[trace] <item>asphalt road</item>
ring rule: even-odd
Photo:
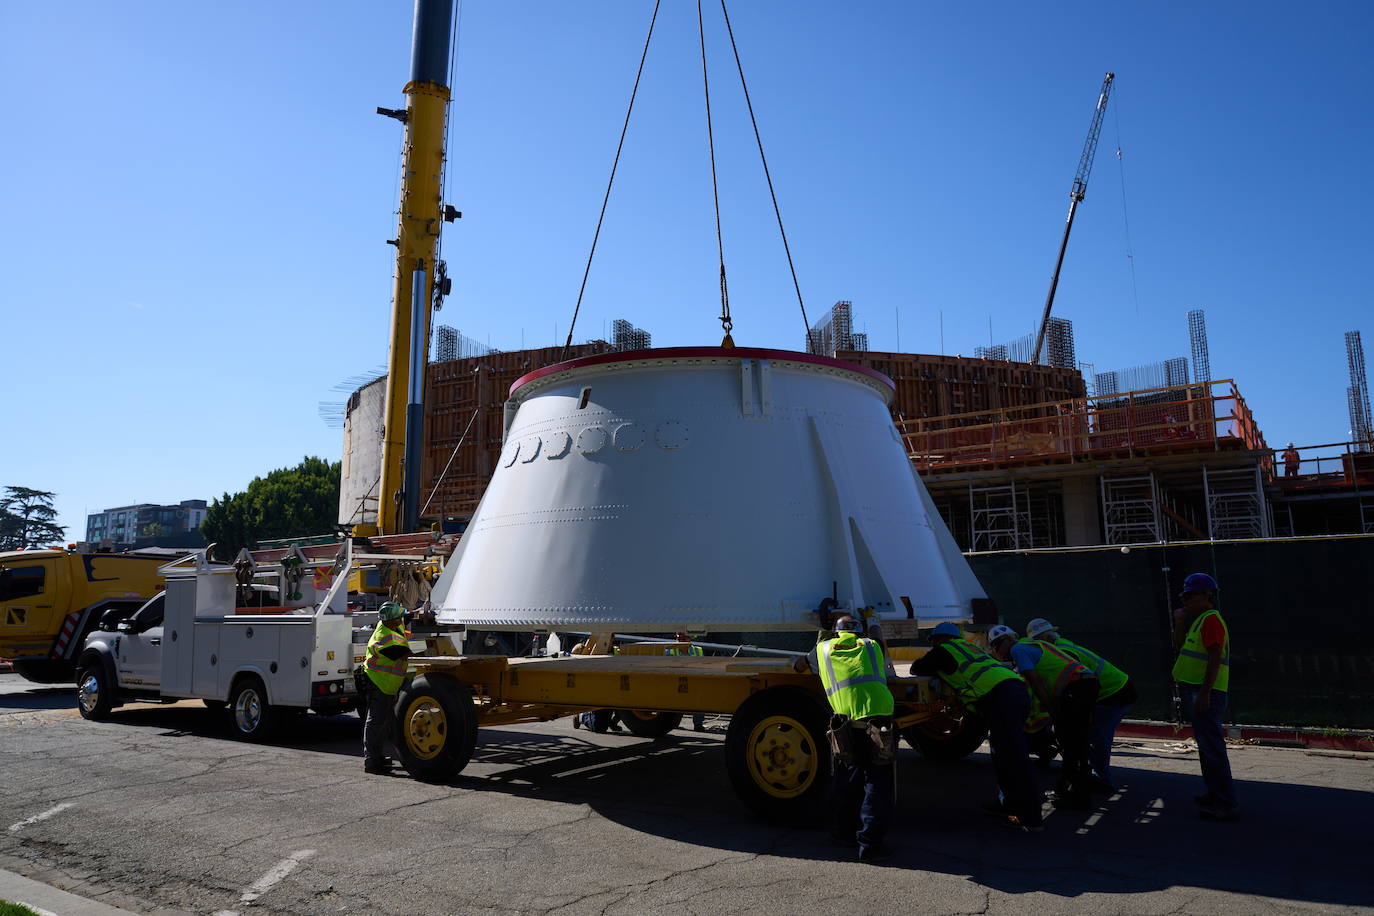
[[[940,766],[902,750],[894,858],[881,865],[859,864],[818,830],[776,828],[760,823],[738,806],[724,774],[723,734],[682,732],[658,742],[572,730],[568,721],[483,730],[473,762],[451,786],[362,774],[358,719],[311,717],[284,743],[257,746],[230,740],[219,716],[194,703],[125,707],[103,724],[79,719],[70,689],[37,688],[13,675],[0,675],[0,763],[5,777],[0,806],[0,867],[115,906],[143,913],[539,913],[576,914],[853,912],[860,913],[1177,913],[1374,912],[1374,761],[1365,756],[1243,746],[1231,752],[1246,818],[1234,824],[1197,821],[1190,796],[1201,791],[1194,751],[1162,740],[1123,742],[1116,753],[1123,790],[1092,813],[1054,812],[1043,835],[1013,834],[977,810],[994,792],[987,754]]]

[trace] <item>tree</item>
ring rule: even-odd
[[[219,559],[232,560],[243,547],[253,548],[260,540],[333,533],[337,523],[341,473],[341,462],[331,462],[309,455],[296,467],[273,470],[264,477],[256,477],[244,491],[215,499],[207,510],[201,529],[207,541],[216,544],[215,554]]]
[[[46,546],[64,541],[66,528],[55,523],[56,512],[52,504],[56,493],[17,486],[5,486],[5,496],[0,497],[0,550],[13,550]]]
[[[142,538],[158,538],[166,536],[169,532],[167,528],[160,523],[154,522],[143,526],[141,533]]]

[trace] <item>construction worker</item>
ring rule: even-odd
[[[409,673],[406,659],[413,654],[409,647],[403,621],[406,608],[395,602],[388,601],[379,608],[379,622],[367,646],[367,655],[361,667],[366,679],[359,679],[366,692],[366,699],[363,744],[365,773],[382,775],[391,772],[391,762],[385,754],[386,744],[393,739],[395,698]]]
[[[1059,752],[1050,714],[1027,687],[1030,703],[1030,710],[1024,726],[1029,754],[1033,757],[1039,757],[1041,764],[1047,766]],[[1018,641],[1019,635],[1011,628],[1004,625],[995,625],[988,630],[987,637],[991,656],[1009,665],[1009,647]]]
[[[933,649],[912,663],[912,675],[937,677],[956,693],[964,707],[987,723],[993,763],[1000,794],[999,801],[988,809],[1003,819],[1007,825],[1030,832],[1042,830],[1042,810],[1029,757],[1025,727],[1032,706],[1024,678],[976,645],[964,639],[957,624],[947,621],[936,626],[930,636]]]
[[[1230,647],[1228,627],[1215,606],[1218,586],[1214,578],[1205,573],[1193,573],[1184,580],[1181,596],[1184,605],[1174,612],[1175,640],[1180,649],[1171,674],[1182,690],[1184,712],[1189,718],[1194,731],[1206,792],[1194,798],[1203,820],[1234,821],[1239,813],[1224,737],[1222,721],[1228,703]]]
[[[808,656],[796,658],[795,671],[818,673],[833,713],[831,744],[839,752],[832,754],[830,832],[838,843],[857,846],[860,860],[876,862],[891,855],[883,841],[893,814],[896,747],[896,733],[892,720],[894,702],[887,680],[883,651],[877,641],[862,636],[863,622],[844,613],[833,618],[833,637],[818,644]]]
[[[1043,618],[1035,618],[1027,624],[1027,638],[1045,641],[1064,651],[1089,668],[1099,681],[1098,699],[1092,713],[1089,746],[1089,762],[1092,770],[1091,787],[1103,791],[1114,791],[1116,787],[1110,775],[1110,761],[1115,731],[1138,697],[1136,689],[1128,674],[1094,652],[1063,637],[1055,626]]]
[[[1087,667],[1068,654],[1046,642],[1024,638],[1018,642],[1005,637],[998,640],[994,651],[1000,658],[1011,663],[1024,678],[1034,695],[1051,716],[1063,761],[1053,799],[1056,808],[1091,809],[1089,749],[1090,724],[1099,689],[1098,680]]]
[[[1297,476],[1301,461],[1300,455],[1295,448],[1291,441],[1281,456],[1284,463],[1284,477],[1293,477]]]
[[[665,654],[671,656],[690,656],[699,657],[704,655],[702,648],[691,644],[691,637],[685,632],[676,632],[675,639],[681,643],[690,643],[685,647],[674,647],[665,650]],[[697,732],[702,732],[706,731],[704,714],[695,712],[692,716],[693,729]]]

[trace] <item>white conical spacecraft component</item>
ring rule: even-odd
[[[888,410],[894,386],[888,377],[862,367],[810,354],[758,349],[674,348],[592,356],[534,371],[514,383],[507,403],[505,448],[482,500],[432,596],[440,621],[482,628],[612,629],[623,632],[796,630],[816,627],[816,607],[834,592],[841,606],[872,607],[884,618],[926,621],[972,617],[972,600],[986,597],[913,470]]]

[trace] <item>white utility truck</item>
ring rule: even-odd
[[[234,564],[210,562],[202,551],[161,567],[167,589],[125,620],[110,618],[89,635],[77,662],[78,706],[83,717],[98,721],[123,702],[167,702],[198,698],[211,708],[227,707],[233,733],[245,739],[267,738],[292,716],[311,710],[333,716],[358,707],[353,673],[377,621],[377,613],[349,610],[349,574],[374,562],[423,564],[424,556],[354,555],[352,541],[346,540],[336,556],[311,559],[295,546],[273,563],[258,563],[244,550]]]

